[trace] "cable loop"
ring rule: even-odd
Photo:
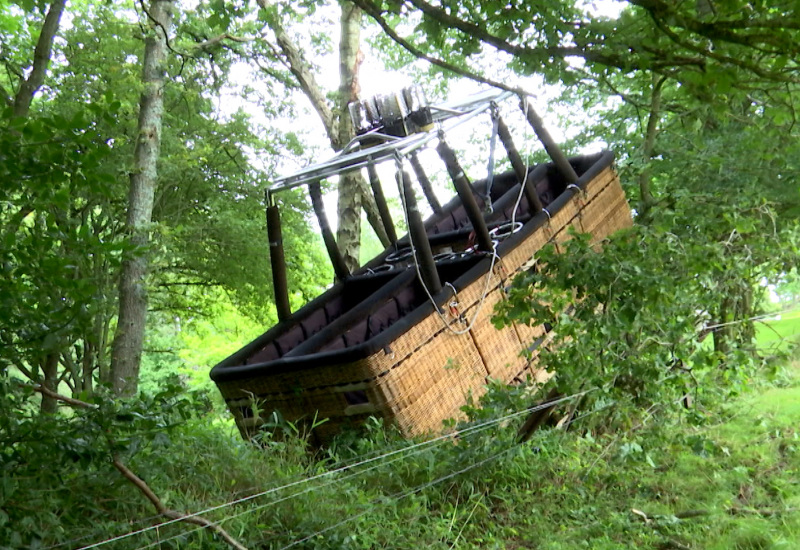
[[[578,209],[578,217],[582,219],[583,217],[583,210],[586,205],[586,200],[588,193],[586,189],[582,189],[577,185],[571,182],[565,189],[565,191],[571,189],[577,191],[573,196],[577,197]]]

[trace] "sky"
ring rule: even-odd
[[[334,156],[321,122],[306,97],[297,91],[298,117],[276,120],[265,117],[261,106],[257,102],[242,98],[239,91],[246,86],[257,86],[258,79],[253,74],[253,66],[244,62],[234,64],[230,77],[233,87],[218,98],[218,107],[222,113],[230,114],[242,108],[255,123],[265,126],[272,125],[297,131],[307,145],[306,154],[303,158],[285,157],[278,159],[276,176],[286,176],[303,167]],[[399,90],[414,83],[410,71],[387,71],[379,54],[370,48],[369,39],[381,31],[365,17],[366,26],[362,33],[362,50],[364,57],[359,76],[362,99]],[[488,116],[448,138],[454,148],[462,154],[462,163],[472,181],[487,176],[488,145],[491,128]],[[536,76],[525,78],[513,76],[515,81],[506,83],[537,92],[531,103],[543,118],[548,129],[558,143],[579,133],[579,127],[563,128],[559,119],[568,119],[569,113],[550,108],[550,102],[560,94],[560,88],[546,84]],[[503,112],[521,152],[531,152],[541,147],[518,109],[512,107]],[[333,52],[327,57],[312,59],[318,67],[317,80],[327,90],[337,90],[339,77],[337,56],[338,40],[337,35],[331,42]],[[442,169],[435,153],[426,152],[421,155],[427,171],[433,175],[441,202],[448,200],[453,193],[440,173]],[[616,18],[627,3],[615,0],[584,1],[586,12]],[[456,99],[487,89],[485,85],[464,79],[450,86],[451,94],[447,99]],[[388,199],[397,199],[398,194],[394,180],[394,167],[389,163],[378,168]],[[314,17],[322,19],[308,24],[328,24],[337,31],[338,8],[334,5],[329,12],[318,12]],[[329,218],[335,227],[337,198],[335,193],[328,193],[324,199]],[[604,144],[596,144],[581,152],[594,152],[602,148]],[[498,54],[498,62],[504,66],[508,61]],[[503,158],[502,147],[498,145],[497,159]]]

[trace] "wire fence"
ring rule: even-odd
[[[506,448],[483,459],[473,462],[462,468],[411,488],[388,495],[376,497],[364,506],[364,510],[351,515],[344,519],[297,539],[290,543],[280,547],[276,550],[286,550],[325,534],[374,512],[376,507],[396,502],[485,465],[501,458],[521,448],[518,444],[512,444]],[[188,536],[204,529],[203,527],[196,527],[164,539],[140,546],[135,550],[145,550],[173,540]],[[551,406],[552,402],[507,415],[495,420],[502,421],[526,412],[532,412]],[[579,416],[571,420],[569,425],[609,407],[605,406]],[[231,519],[257,510],[253,509],[229,516],[217,522],[218,525]],[[286,536],[290,533],[283,533],[260,543],[263,545],[275,540],[281,536]],[[583,392],[558,401],[567,401],[583,395],[588,392]],[[279,500],[257,508],[259,509],[288,499]],[[360,472],[347,477],[356,477]],[[393,459],[392,463],[401,459]],[[479,429],[470,434],[478,433]]]
[[[497,418],[482,422],[424,441],[405,446],[326,471],[317,475],[301,479],[251,495],[233,500],[186,515],[181,519],[172,519],[99,541],[79,548],[78,550],[90,550],[166,527],[189,518],[201,516],[293,488],[327,478],[333,478],[330,482],[312,487],[275,500],[224,519],[217,523],[277,504],[318,489],[356,476],[427,450],[431,447],[479,433],[508,420],[581,397],[594,390],[588,390],[539,405],[526,408]],[[373,463],[373,467],[360,470],[342,479],[333,476]],[[383,463],[387,458],[396,457],[394,460]],[[200,527],[191,531],[205,529]]]
[[[273,495],[277,495],[284,491],[321,481],[321,482],[218,520],[218,524],[270,507],[333,485],[344,482],[377,469],[420,454],[446,442],[480,433],[508,420],[580,397],[597,388],[567,396],[558,400],[527,408],[423,441],[382,452],[378,450],[310,477],[299,478],[282,485],[185,515],[184,519],[174,519],[160,522],[78,548],[77,550],[88,550],[161,529],[173,524],[182,522],[186,519],[205,515]],[[749,322],[763,322],[781,315],[794,312],[796,307],[787,310],[758,315],[732,322],[704,326],[705,330],[714,330],[728,325]],[[355,520],[369,512],[363,512],[289,545],[288,548],[317,536],[348,522]],[[145,549],[207,528],[200,526],[138,548]],[[387,499],[402,498],[422,491],[434,481],[399,495],[380,497],[381,503]],[[489,457],[451,475],[444,476],[440,482],[477,467],[498,457]],[[92,537],[88,535],[47,547],[43,550],[55,550]],[[607,406],[569,420],[569,424],[609,407]],[[131,523],[143,523],[161,516],[151,516]]]

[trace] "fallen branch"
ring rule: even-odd
[[[760,509],[752,509],[733,507],[728,510],[729,515],[759,515],[763,517],[772,517],[796,512],[800,511],[800,508],[789,508],[782,510]]]
[[[201,526],[212,530],[225,540],[229,545],[237,550],[247,550],[247,548],[241,544],[232,537],[220,526],[202,517],[191,515],[185,515],[166,507],[163,503],[144,481],[129,469],[115,456],[113,459],[113,464],[118,471],[127,479],[137,487],[154,506],[158,513],[171,520],[181,521]]]
[[[219,525],[197,515],[185,515],[166,507],[149,486],[123,463],[115,454],[112,459],[113,466],[142,493],[154,506],[159,514],[170,520],[185,522],[213,530],[233,548],[237,550],[249,550],[236,540]],[[28,386],[37,392],[74,407],[86,409],[98,409],[96,405],[62,395],[41,385]]]
[[[726,513],[730,515],[759,515],[763,517],[771,517],[798,512],[800,508],[789,508],[781,510],[763,509],[753,509],[736,507],[732,507],[725,510],[716,511],[703,509],[697,509],[678,512],[671,515],[667,514],[657,514],[651,515],[636,509],[631,509],[632,513],[642,518],[647,523],[653,520],[672,517],[682,520],[690,519],[718,514]]]

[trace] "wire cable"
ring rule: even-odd
[[[380,497],[372,501],[369,508],[358,514],[349,517],[333,525],[327,527],[280,548],[279,550],[286,550],[360,518],[368,514],[372,511],[371,507],[393,501],[398,501],[433,486],[484,465],[505,455],[512,451],[519,449],[519,446],[515,445],[478,462],[477,462],[457,471],[416,487],[410,490],[385,497]]]
[[[515,412],[508,415],[471,426],[421,442],[347,465],[277,487],[266,490],[259,493],[231,501],[189,514],[180,519],[173,519],[104,540],[80,548],[77,550],[88,550],[151,531],[172,524],[181,522],[185,519],[198,516],[246,502],[293,487],[331,476],[345,471],[419,448],[424,447],[466,435],[474,431],[478,431],[512,418],[582,396],[595,389],[591,389],[583,392],[571,395],[542,405],[538,405]]]
[[[703,330],[715,330],[722,327],[754,321],[760,321],[780,315],[797,311],[796,307],[785,310],[776,312],[761,314],[744,319],[711,325],[704,326]]]
[[[512,229],[515,226],[517,211],[521,202],[528,179],[530,167],[530,158],[526,155],[523,181],[520,182],[520,190],[512,211],[511,224]],[[527,96],[522,95],[521,100],[524,105],[524,115],[527,120],[529,105]],[[527,150],[530,140],[528,127],[526,124],[524,134],[524,150]],[[533,205],[529,205],[529,210],[532,210]]]
[[[348,523],[356,520],[366,515],[372,511],[371,507],[393,501],[398,501],[412,495],[474,469],[496,460],[512,451],[521,449],[520,444],[511,444],[513,445],[480,461],[471,464],[466,467],[459,470],[440,477],[432,481],[420,485],[409,490],[399,492],[389,496],[379,497],[370,502],[370,507],[364,511],[344,519],[332,525],[306,536],[278,549],[281,550],[286,550],[337,528]],[[573,422],[605,409],[605,407],[585,414],[573,420]]]

